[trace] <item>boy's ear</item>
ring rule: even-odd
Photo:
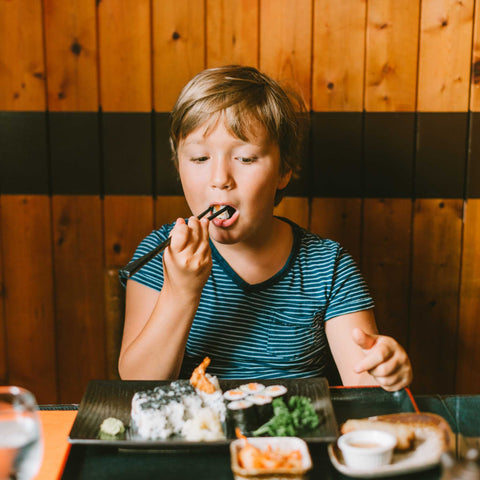
[[[280,177],[277,185],[277,189],[280,190],[285,189],[288,184],[291,178],[292,174],[292,170],[289,170],[281,176]]]

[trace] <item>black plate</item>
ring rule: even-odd
[[[124,439],[106,440],[98,438],[100,425],[107,417],[115,417],[121,420],[127,427],[130,423],[131,400],[135,392],[154,388],[155,386],[169,384],[169,381],[112,381],[96,380],[89,383],[79,407],[79,411],[69,436],[70,443],[77,444],[91,444],[105,446],[115,446],[125,448],[173,448],[212,445],[226,445],[233,439],[229,438],[222,440],[205,442],[194,442],[176,437],[163,440],[140,440],[128,438]],[[324,377],[313,379],[287,379],[259,380],[263,385],[281,384],[286,386],[288,390],[287,397],[293,395],[302,395],[310,398],[317,413],[322,421],[316,430],[302,437],[309,442],[331,442],[337,438],[338,428],[330,397],[328,382]],[[223,391],[257,380],[221,380],[220,385]]]

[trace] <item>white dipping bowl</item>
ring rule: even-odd
[[[397,443],[396,436],[387,432],[376,430],[357,430],[345,434],[338,438],[337,443],[343,455],[345,464],[349,467],[359,469],[370,469],[389,464],[392,459],[393,451]]]

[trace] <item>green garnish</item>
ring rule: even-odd
[[[100,427],[99,437],[103,440],[112,440],[117,439],[122,436],[125,432],[125,428],[123,422],[118,419],[113,417],[109,417],[103,421]]]
[[[272,403],[274,414],[270,420],[253,432],[254,436],[268,435],[271,436],[295,436],[313,430],[319,425],[320,421],[316,412],[309,398],[302,396],[293,396],[288,400],[288,405],[280,398],[274,399]]]

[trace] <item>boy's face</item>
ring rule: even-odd
[[[185,197],[193,213],[197,215],[209,206],[220,205],[231,205],[236,211],[232,218],[224,219],[215,218],[210,225],[210,237],[217,242],[227,244],[242,242],[252,243],[265,241],[272,228],[275,192],[286,187],[292,173],[280,174],[280,154],[278,145],[270,141],[264,128],[259,124],[252,128],[252,135],[247,143],[231,134],[224,124],[223,117],[219,117],[218,121],[200,126],[178,144],[178,166]]]

